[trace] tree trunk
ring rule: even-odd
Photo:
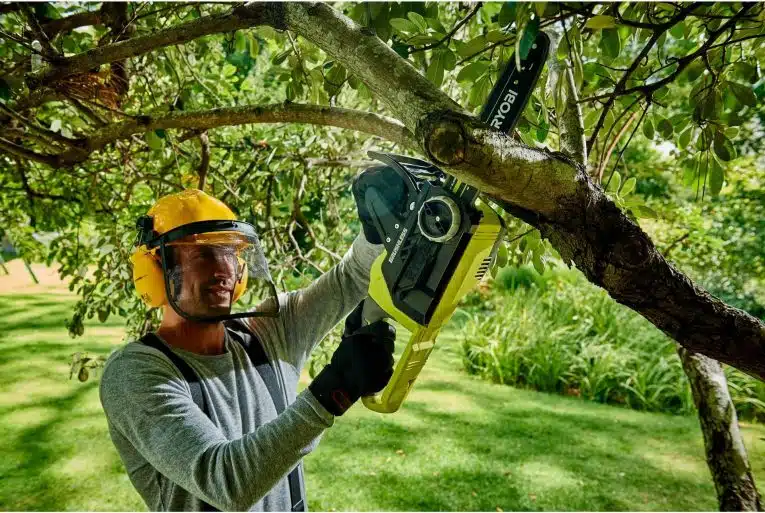
[[[715,486],[721,511],[761,511],[760,497],[755,485],[747,455],[739,429],[736,412],[730,397],[724,372],[720,363],[703,355],[690,352],[678,346],[678,351],[685,371],[689,379],[704,439],[707,461]]]

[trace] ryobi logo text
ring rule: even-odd
[[[508,90],[503,99],[496,114],[492,118],[490,124],[493,128],[500,129],[506,115],[510,110],[512,105],[515,101],[518,93],[512,90]]]
[[[406,236],[408,229],[404,228],[401,233],[398,239],[388,260],[389,263],[392,263],[396,256]]]

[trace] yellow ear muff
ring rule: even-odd
[[[241,276],[234,289],[232,299],[232,303],[236,302],[243,294],[246,289],[248,279],[247,266],[245,262],[241,257],[237,257],[238,263],[241,270]]]
[[[150,307],[159,307],[167,304],[167,298],[165,288],[164,278],[161,265],[155,253],[147,250],[145,246],[140,246],[131,256],[131,261],[133,268],[133,281],[138,294],[146,305]]]

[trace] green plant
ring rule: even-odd
[[[530,270],[502,270],[498,275],[494,294],[484,301],[493,306],[493,310],[464,307],[462,334],[462,358],[467,371],[494,382],[559,394],[572,395],[597,402],[623,405],[632,409],[685,414],[695,411],[691,391],[676,351],[675,343],[637,314],[616,303],[602,290],[590,284],[575,271],[554,267],[535,279],[524,281]],[[765,418],[765,384],[738,371],[727,369],[730,391],[740,417],[754,419]]]

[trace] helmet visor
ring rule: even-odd
[[[182,226],[161,235],[157,241],[162,263],[168,302],[178,314],[188,319],[201,322],[215,322],[234,318],[278,315],[279,309],[275,286],[269,272],[267,262],[254,228],[247,223],[235,221],[206,221]]]

